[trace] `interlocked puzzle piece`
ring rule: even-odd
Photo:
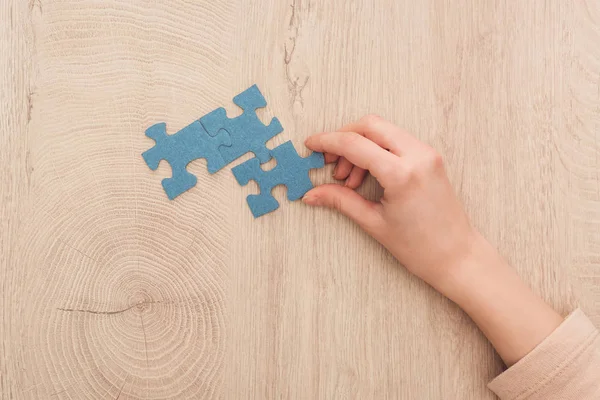
[[[179,195],[195,186],[197,182],[197,178],[186,170],[186,166],[192,161],[199,158],[206,158],[208,171],[212,174],[221,169],[227,164],[219,152],[219,146],[227,146],[231,144],[228,136],[224,131],[213,137],[209,135],[198,120],[172,135],[166,135],[166,123],[158,123],[146,129],[146,135],[156,142],[155,146],[143,153],[143,158],[150,169],[156,170],[161,160],[165,160],[170,164],[172,171],[172,177],[163,179],[162,185],[169,199],[173,199]]]
[[[260,166],[260,160],[255,157],[233,168],[232,172],[240,185],[245,185],[251,180],[256,181],[260,189],[260,194],[247,196],[247,202],[255,218],[259,217],[278,208],[279,204],[270,191],[276,186],[282,184],[287,186],[287,198],[292,201],[299,199],[313,186],[308,173],[310,169],[324,167],[324,155],[316,152],[305,158],[299,156],[290,140],[270,151],[271,156],[276,159],[277,164],[272,170],[264,171]]]
[[[269,125],[265,126],[256,115],[256,109],[266,107],[267,103],[257,86],[253,86],[233,98],[234,103],[244,110],[240,116],[229,119],[224,108],[219,108],[199,119],[201,123],[210,135],[215,136],[222,130],[228,131],[231,139],[231,146],[225,147],[220,147],[220,153],[227,165],[231,162],[248,152],[253,152],[261,163],[269,161],[271,157],[268,148],[264,145],[267,141],[283,131],[282,125],[277,118],[273,118]]]

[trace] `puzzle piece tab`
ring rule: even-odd
[[[231,162],[248,152],[253,152],[261,163],[269,161],[271,157],[268,148],[264,145],[267,141],[283,131],[282,125],[276,117],[266,127],[256,115],[256,109],[266,107],[267,103],[257,86],[253,86],[233,98],[234,103],[244,110],[240,116],[229,119],[224,108],[219,108],[199,119],[201,123],[210,135],[215,136],[222,130],[228,131],[231,139],[231,146],[219,148],[220,153],[226,164]]]
[[[169,199],[173,199],[179,195],[195,186],[198,178],[186,170],[186,166],[195,159],[203,158],[207,160],[208,171],[212,174],[221,169],[227,164],[219,152],[219,146],[227,146],[231,144],[228,135],[223,131],[213,137],[206,132],[201,123],[197,120],[171,136],[166,134],[166,123],[158,123],[146,129],[146,135],[156,142],[155,146],[146,151],[142,155],[149,169],[156,170],[161,160],[165,160],[170,164],[172,171],[172,177],[163,179],[162,185]]]
[[[316,152],[305,158],[299,156],[290,140],[270,151],[271,156],[276,159],[277,165],[272,170],[264,171],[260,166],[260,160],[256,157],[249,160],[233,168],[232,172],[240,185],[245,185],[251,180],[256,181],[260,189],[260,194],[247,196],[247,202],[255,218],[275,210],[280,206],[277,200],[272,196],[271,191],[275,186],[282,184],[287,186],[287,196],[290,201],[297,200],[313,187],[308,173],[310,169],[324,167],[324,155]]]

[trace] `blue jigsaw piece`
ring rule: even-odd
[[[219,152],[219,146],[231,144],[228,136],[224,131],[213,137],[206,132],[201,123],[197,120],[171,136],[166,134],[166,123],[158,123],[153,125],[146,130],[146,135],[156,142],[155,146],[146,151],[142,155],[149,168],[153,170],[157,169],[160,161],[165,160],[170,164],[172,171],[172,177],[163,179],[162,185],[169,199],[173,199],[196,185],[197,177],[187,171],[186,166],[195,159],[203,158],[207,160],[208,171],[212,174],[221,169],[227,164]]]
[[[202,117],[200,121],[208,133],[213,136],[217,135],[219,131],[224,130],[231,136],[231,146],[218,148],[226,164],[228,164],[248,152],[253,152],[261,163],[269,161],[271,157],[268,149],[265,144],[270,139],[283,131],[283,127],[277,118],[273,118],[266,127],[256,115],[256,109],[266,107],[267,103],[257,86],[253,86],[233,98],[234,103],[243,109],[243,113],[235,118],[228,119],[225,108],[219,108]]]
[[[274,187],[282,184],[287,186],[287,196],[290,201],[297,200],[313,187],[308,173],[310,169],[324,167],[324,157],[322,153],[314,152],[308,157],[304,158],[298,155],[291,141],[288,141],[270,151],[271,156],[276,159],[277,165],[271,170],[265,171],[261,168],[259,159],[255,157],[233,168],[232,172],[240,185],[245,185],[251,180],[256,181],[260,189],[260,194],[247,196],[247,202],[255,218],[276,210],[280,205],[272,195],[271,192]]]

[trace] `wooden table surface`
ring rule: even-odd
[[[284,188],[273,192],[282,205],[278,212],[253,220],[244,198],[258,186],[239,187],[228,168],[209,176],[203,159],[192,163],[189,170],[199,177],[198,187],[168,202],[159,182],[171,173],[167,163],[151,172],[139,155],[154,144],[143,132],[150,124],[165,121],[171,134],[220,105],[232,116],[240,114],[231,97],[257,82],[269,103],[260,118],[278,117],[286,130],[267,144],[272,147],[291,139],[303,156],[309,154],[302,141],[313,132],[335,129],[368,113],[376,113],[412,131],[443,154],[451,179],[474,222],[537,292],[564,314],[579,305],[599,325],[600,319],[600,5],[597,1],[351,0],[157,1],[89,0],[3,0],[0,12],[0,399],[494,399],[485,383],[504,369],[493,349],[462,310],[407,273],[384,249],[345,218],[327,210],[318,210],[286,201]],[[330,166],[311,174],[315,183],[332,182]],[[360,191],[372,199],[382,194],[372,179]]]

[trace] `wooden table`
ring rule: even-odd
[[[0,367],[0,399],[493,399],[485,384],[504,368],[490,345],[462,311],[404,270],[380,245],[336,213],[286,201],[284,188],[274,189],[282,208],[255,221],[244,201],[258,186],[239,187],[228,168],[210,176],[202,159],[188,168],[199,178],[198,186],[174,201],[167,200],[159,181],[171,173],[166,162],[152,173],[139,155],[154,144],[143,132],[153,123],[165,121],[171,134],[220,105],[233,117],[240,112],[230,99],[256,82],[270,104],[258,113],[265,121],[277,115],[286,130],[267,144],[272,147],[291,139],[305,157],[304,139],[313,132],[335,129],[368,113],[376,113],[410,130],[442,152],[451,178],[475,225],[492,241],[534,289],[564,314],[578,305],[598,324],[600,320],[600,7],[595,1],[298,0],[229,1],[5,0],[0,6]],[[315,183],[331,182],[331,166],[311,174]],[[372,199],[382,194],[372,179],[360,191]]]

